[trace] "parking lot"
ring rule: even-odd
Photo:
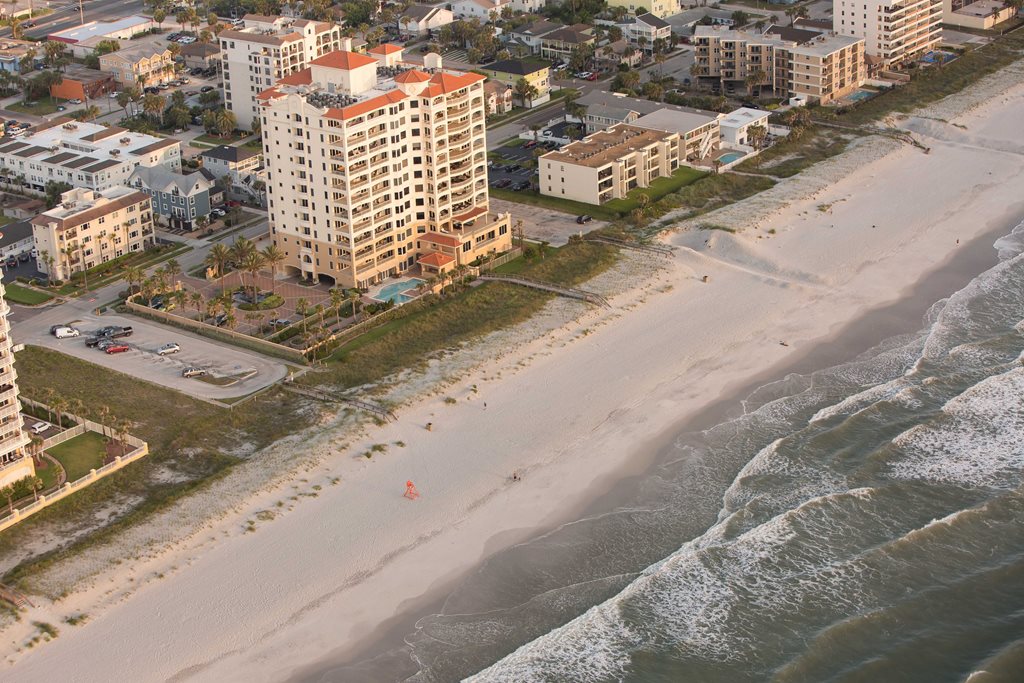
[[[532,140],[522,140],[516,145],[503,145],[489,152],[492,158],[488,165],[488,171],[489,183],[491,187],[510,189],[515,189],[516,183],[533,183],[538,175],[535,171],[537,158],[542,154],[557,148],[552,142],[544,140],[543,136],[538,136],[539,144]]]
[[[283,362],[230,346],[211,341],[185,331],[165,327],[138,319],[112,315],[98,316],[86,313],[73,320],[61,319],[62,310],[54,309],[17,324],[16,333],[20,341],[56,350],[78,358],[201,398],[220,399],[243,396],[265,387],[285,377],[287,369]],[[128,352],[109,354],[85,345],[85,338],[100,328],[111,325],[132,326],[133,335],[118,340],[130,346]],[[49,327],[55,324],[70,324],[81,332],[81,336],[58,339],[50,334]],[[209,373],[206,379],[181,377],[186,367],[198,367]],[[172,342],[180,345],[181,351],[162,357],[155,352],[159,347]]]

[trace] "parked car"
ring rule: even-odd
[[[120,92],[116,91],[113,91],[108,94],[109,99],[115,99],[119,96]]]
[[[88,347],[96,347],[103,341],[111,338],[98,334],[87,336],[85,340],[85,345]]]
[[[108,337],[104,337],[95,346],[97,350],[104,351],[111,346],[116,345],[120,343]]]
[[[529,189],[531,187],[531,183],[528,181],[520,181],[512,185],[510,189],[514,191],[521,191]]]
[[[585,224],[590,222],[594,219],[589,215],[581,215],[576,217],[576,224]]]
[[[182,370],[182,377],[187,378],[206,376],[206,372],[204,369],[196,367],[188,367]]]
[[[230,200],[225,203],[226,206],[231,207],[236,207],[241,206],[241,202],[236,200]]]
[[[587,71],[582,71],[574,74],[577,78],[584,79],[588,79],[592,75],[591,72]]]
[[[78,329],[68,326],[63,326],[56,329],[54,336],[59,339],[74,337],[80,336],[80,332]]]
[[[59,112],[67,110],[66,109],[66,107],[62,105],[58,105],[55,109]]]
[[[200,90],[201,93],[205,93],[215,90],[214,86],[206,85],[207,86],[203,86]]]
[[[496,188],[505,188],[512,184],[512,180],[508,178],[503,178],[493,182],[492,186]]]
[[[12,256],[6,260],[6,266],[10,268],[16,267],[18,263],[17,258],[18,257]]]
[[[133,328],[130,326],[107,326],[97,331],[95,335],[109,337],[113,339],[131,336],[133,333]]]
[[[286,319],[276,319],[270,321],[270,325],[276,327],[285,327],[291,325],[293,321]]]
[[[161,356],[167,355],[180,352],[181,348],[179,344],[175,343],[168,343],[157,349],[156,353]]]
[[[200,67],[197,67],[193,68],[189,71],[190,75],[197,76],[203,73],[204,69]]]
[[[33,434],[38,435],[43,433],[47,431],[50,427],[48,423],[40,421],[34,424],[30,429]]]
[[[586,80],[591,81],[595,81],[599,78],[599,74],[595,73],[590,73],[586,78]]]
[[[513,164],[511,165],[506,167],[504,170],[511,173],[522,169],[522,166],[519,164]]]
[[[523,148],[526,149],[531,149],[537,146],[537,141],[531,140],[523,144]]]
[[[223,313],[217,315],[214,319],[214,325],[219,327],[224,325],[227,320],[227,315]]]
[[[130,348],[127,344],[121,343],[114,343],[110,345],[105,347],[104,351],[108,354],[113,354],[126,352],[130,350]]]
[[[75,105],[79,105],[83,103],[84,102],[80,99],[75,98],[73,99],[68,100],[69,103]]]

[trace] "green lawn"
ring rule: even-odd
[[[225,145],[229,145],[234,143],[249,136],[247,134],[239,135],[233,134],[227,137],[221,137],[208,134],[204,134],[195,138],[195,142],[206,143],[214,146]]]
[[[67,481],[73,482],[89,474],[91,469],[98,469],[102,466],[105,455],[105,440],[101,435],[90,431],[50,448],[47,452],[61,463],[67,474]]]
[[[12,217],[4,215],[0,215],[0,226],[6,225],[10,223],[15,222],[16,219]]]
[[[657,178],[646,188],[635,188],[629,192],[626,198],[611,200],[602,205],[603,209],[614,212],[621,216],[625,216],[640,205],[639,195],[647,195],[652,204],[667,195],[706,176],[708,173],[685,166],[681,166],[670,176]]]
[[[25,305],[37,305],[53,299],[52,295],[32,289],[23,286],[15,283],[5,284],[6,295],[6,299],[12,302]]]
[[[533,206],[537,206],[575,215],[588,214],[596,218],[606,220],[613,220],[618,217],[617,213],[608,210],[603,206],[598,206],[561,198],[542,195],[537,192],[530,190],[517,192],[506,189],[490,187],[489,191],[490,196],[509,201]]]
[[[59,479],[59,467],[54,465],[49,461],[42,458],[42,464],[36,467],[36,474],[43,482],[43,487],[42,491],[47,491],[56,486]]]
[[[31,114],[39,116],[56,112],[59,102],[51,97],[46,97],[34,100],[31,106],[26,105],[25,101],[19,102],[8,106],[7,109],[17,112]]]

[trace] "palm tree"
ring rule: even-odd
[[[44,488],[44,483],[42,479],[38,477],[33,477],[29,483],[33,493],[34,501],[38,501],[38,492]]]
[[[129,290],[131,291],[136,283],[141,283],[145,275],[143,269],[138,266],[130,266],[126,268],[124,278],[129,283]]]
[[[515,96],[519,98],[523,107],[529,107],[533,100],[539,93],[538,89],[524,78],[520,78],[516,83],[513,90]]]
[[[215,270],[220,281],[222,296],[224,293],[224,277],[227,266],[232,259],[231,251],[223,244],[217,243],[211,249],[204,260],[206,266]]]
[[[301,297],[296,301],[295,312],[302,318],[303,334],[306,332],[306,311],[309,302],[305,298]]]
[[[165,97],[151,93],[146,95],[143,99],[142,107],[144,112],[148,115],[155,121],[159,121],[159,118],[165,108]]]
[[[258,273],[265,265],[265,261],[261,253],[254,250],[246,254],[244,261],[240,265],[241,269],[250,274],[252,285],[252,296],[251,300],[254,306],[258,303],[258,283],[257,279]]]
[[[329,291],[331,303],[331,307],[334,309],[335,315],[340,321],[341,315],[340,310],[346,300],[346,296],[345,291],[338,287],[334,287]]]
[[[172,258],[165,263],[165,269],[171,281],[171,285],[173,286],[173,281],[176,276],[182,273],[182,269],[179,262],[176,259]]]
[[[188,293],[182,289],[176,289],[171,295],[179,309],[180,308],[183,312],[189,297]]]
[[[34,463],[37,468],[41,466],[41,462],[40,455],[42,451],[42,447],[43,439],[39,436],[34,434],[30,436],[29,453],[30,453]]]
[[[13,515],[13,497],[15,492],[13,486],[9,485],[0,488],[0,495],[6,498],[8,503],[9,513]]]
[[[62,429],[63,429],[62,419],[63,417],[63,413],[69,406],[68,400],[63,397],[58,395],[51,400],[50,404],[56,414],[56,425]]]
[[[190,301],[196,309],[197,313],[201,313],[204,302],[204,297],[202,293],[197,290],[193,290],[190,295]]]
[[[266,265],[270,268],[272,277],[271,280],[271,293],[276,294],[276,281],[277,267],[286,260],[286,254],[275,244],[270,244],[260,252]]]

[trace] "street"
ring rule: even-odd
[[[34,19],[35,26],[23,30],[26,38],[44,38],[51,34],[81,25],[80,15],[77,2],[60,1],[40,2],[39,6],[46,7],[54,11],[51,14]],[[110,20],[145,12],[145,4],[139,0],[84,0],[84,17],[86,22]],[[0,37],[11,37],[11,28],[5,27],[0,30]]]

